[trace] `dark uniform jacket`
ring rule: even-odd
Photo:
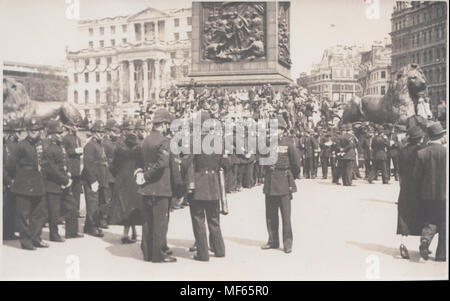
[[[14,182],[11,188],[11,192],[22,195],[36,197],[40,197],[45,195],[45,185],[43,176],[41,172],[42,164],[42,155],[43,149],[41,140],[35,141],[28,137],[19,142],[11,158],[11,166],[16,166],[16,174]]]
[[[16,165],[12,166],[10,159],[15,151],[18,145],[18,141],[9,139],[7,140],[3,140],[3,180],[4,190],[6,185],[7,186],[8,186],[12,184],[13,178],[14,180],[16,169]]]
[[[314,151],[314,147],[313,143],[312,138],[308,136],[305,136],[301,138],[300,143],[302,152],[303,150],[303,155],[305,158],[309,158],[313,157]]]
[[[364,137],[361,144],[361,147],[363,151],[364,159],[370,160],[375,158],[374,157],[372,146],[372,142],[374,138],[375,137]]]
[[[172,197],[172,180],[170,162],[170,140],[158,131],[151,131],[150,135],[145,138],[142,144],[140,155],[139,166],[143,169],[144,173],[145,183],[138,188],[138,193],[145,196]]]
[[[333,142],[330,137],[329,139],[324,137],[320,141],[320,156],[323,157],[331,157],[332,153],[332,150]]]
[[[64,147],[59,143],[48,139],[43,141],[43,146],[44,150],[43,154],[43,170],[46,192],[49,193],[55,193],[57,194],[62,193],[61,185],[67,185],[69,181],[67,158]]]
[[[276,163],[270,166],[266,166],[264,185],[263,190],[264,194],[274,196],[287,195],[297,191],[294,175],[298,175],[300,171],[298,152],[295,149],[294,145],[289,137],[281,137],[278,143],[277,152],[278,158]]]
[[[372,141],[372,147],[374,154],[374,159],[377,160],[387,160],[387,156],[386,149],[389,145],[389,142],[387,138],[383,135],[379,135],[375,137],[374,137]]]
[[[84,148],[83,157],[83,170],[81,175],[82,179],[86,181],[90,185],[97,181],[100,187],[107,187],[107,180],[106,176],[107,170],[107,160],[102,143],[93,137],[86,145]]]
[[[76,148],[81,147],[81,139],[77,136],[72,134],[68,134],[63,137],[63,144],[68,157],[68,162],[69,172],[71,173],[72,177],[75,177],[80,176],[81,172],[81,166],[80,168],[81,160],[81,154],[77,154],[75,151]]]
[[[446,147],[440,144],[430,143],[428,146],[418,151],[416,165],[414,171],[414,175],[418,180],[418,184],[420,188],[420,196],[422,200],[446,200],[446,151],[447,151]]]
[[[398,155],[400,147],[400,142],[398,141],[398,137],[396,133],[391,133],[389,136],[390,140],[389,142],[388,153],[389,157],[391,157],[396,158]],[[391,141],[393,141],[393,143],[391,146]]]
[[[114,140],[114,141],[109,138],[105,137],[102,141],[102,145],[104,149],[108,164],[109,167],[113,166],[112,165],[113,158],[115,149],[116,148],[119,141],[118,140]],[[114,178],[110,170],[110,168],[107,168],[107,181],[108,183],[112,183],[114,182]]]
[[[343,154],[341,158],[341,159],[346,160],[355,160],[356,153],[355,152],[355,147],[353,135],[351,135],[346,133],[340,136],[340,150]]]
[[[196,200],[212,201],[216,201],[220,199],[220,192],[219,171],[221,167],[222,161],[222,156],[219,154],[197,154],[193,156],[191,167],[194,171],[187,174],[193,175],[193,179],[188,182],[194,184],[190,186],[194,188],[193,199]]]

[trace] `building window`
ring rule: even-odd
[[[74,103],[77,104],[78,104],[78,93],[75,89],[74,94]]]
[[[111,39],[111,46],[115,46],[115,39]]]
[[[89,28],[89,36],[91,36],[92,38],[93,34],[93,28]]]
[[[112,59],[113,58],[109,57],[107,59],[107,63],[109,66],[112,62]]]
[[[429,61],[432,62],[433,62],[433,52],[431,48],[429,51],[429,56],[428,54],[429,58]]]
[[[89,41],[88,46],[89,44],[89,48],[93,48],[93,41]]]
[[[85,104],[88,104],[89,102],[89,91],[87,90],[85,90],[84,96],[85,100],[84,98],[85,102]]]
[[[174,25],[175,27],[179,27],[180,23],[180,19],[179,18],[175,18],[174,21]]]
[[[100,73],[98,72],[96,72],[96,82],[100,82]]]
[[[88,66],[90,61],[88,60],[90,59],[85,59],[85,66]]]
[[[102,47],[103,49],[104,45],[104,40],[100,40],[99,43],[100,47]]]
[[[386,71],[381,71],[381,78],[384,79],[386,78]]]
[[[192,25],[192,17],[187,17],[187,25]]]
[[[127,25],[125,24],[123,25],[122,26],[122,32],[125,33],[127,32]]]
[[[107,73],[107,81],[110,82],[111,80],[111,73],[109,70]]]
[[[171,59],[175,59],[176,57],[176,52],[171,52],[170,55]]]
[[[381,95],[385,95],[386,91],[386,90],[385,86],[381,86]]]
[[[187,33],[187,38],[190,39],[192,38],[192,32],[190,31],[188,32]]]
[[[442,67],[441,70],[441,81],[444,82],[446,81],[446,72],[445,67]]]
[[[76,73],[74,73],[74,83],[78,83],[78,74]]]
[[[111,26],[110,28],[111,34],[115,34],[115,26]]]
[[[89,81],[89,73],[84,73],[85,79],[85,83],[88,83]]]
[[[96,95],[96,100],[95,100],[97,105],[100,104],[100,91],[97,89],[95,93]]]
[[[96,58],[96,65],[100,65],[101,59],[100,58]]]
[[[125,44],[127,43],[127,39],[126,38],[122,38],[122,43]]]
[[[104,35],[104,27],[100,27],[100,35]]]
[[[174,38],[177,42],[178,41],[180,37],[179,33],[174,33]]]
[[[171,66],[170,68],[170,72],[171,78],[175,79],[176,77],[176,68],[175,66]]]
[[[187,50],[183,52],[183,54],[184,58],[188,58],[190,53],[191,52]]]

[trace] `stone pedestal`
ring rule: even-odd
[[[189,77],[195,81],[197,85],[242,87],[247,86],[258,86],[269,83],[274,86],[282,86],[292,83],[290,75],[290,58],[285,59],[286,53],[289,57],[289,2],[237,2],[226,4],[214,2],[192,2],[192,61]],[[257,45],[264,45],[263,54],[252,55],[253,50],[244,50],[250,48],[255,36]],[[217,36],[223,33],[217,29],[217,24],[221,26],[220,20],[224,20],[223,38]],[[284,20],[284,34],[282,40],[280,40],[280,25]],[[208,51],[215,45],[219,45],[220,49],[227,49],[220,51]],[[239,25],[246,24],[245,30],[240,31]],[[235,36],[244,38],[237,42]],[[280,41],[284,41],[284,46],[280,46]],[[245,5],[249,5],[251,9],[246,9]],[[280,59],[281,51],[284,58]],[[251,49],[261,49],[256,47]]]

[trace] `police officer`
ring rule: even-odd
[[[351,128],[352,130],[351,124],[346,124],[342,127],[344,132],[340,138],[340,151],[341,155],[340,159],[342,163],[342,178],[344,186],[352,186],[353,170],[353,165],[356,157],[354,141],[353,135],[351,133]]]
[[[332,148],[333,142],[329,133],[325,133],[327,134],[323,134],[323,137],[320,137],[320,159],[322,170],[322,179],[327,179],[328,175],[328,168],[330,164],[330,160],[332,153]]]
[[[43,155],[43,171],[45,183],[47,207],[48,207],[48,216],[50,235],[50,241],[59,242],[65,241],[58,233],[58,222],[60,215],[60,209],[63,208],[65,213],[65,220],[66,238],[75,238],[84,237],[78,231],[78,214],[76,206],[76,202],[72,194],[71,187],[72,181],[68,166],[68,158],[62,143],[62,136],[63,130],[59,122],[51,120],[47,123],[48,128],[47,132],[48,138],[44,140],[43,145],[44,150]]]
[[[219,154],[202,154],[194,154],[189,166],[193,171],[187,173],[193,177],[189,180],[188,187],[193,188],[189,191],[192,195],[190,198],[190,210],[194,234],[197,247],[197,254],[193,256],[195,260],[204,261],[209,261],[208,243],[205,224],[205,214],[210,235],[209,238],[212,250],[216,257],[225,257],[225,246],[220,227],[220,223],[219,204],[221,189],[219,181],[219,173],[222,163],[222,156]],[[210,117],[209,113],[202,111],[201,116],[202,123]],[[202,141],[207,133],[202,130]]]
[[[373,139],[372,144],[372,148],[374,152],[374,167],[371,174],[368,179],[368,183],[372,183],[378,172],[381,171],[383,184],[389,184],[388,172],[386,164],[387,158],[386,148],[389,146],[389,141],[387,136],[385,135],[383,127],[380,124],[377,129],[379,134]]]
[[[102,141],[102,145],[104,149],[108,164],[108,168],[106,170],[107,184],[105,188],[105,203],[100,204],[100,212],[101,216],[100,223],[100,227],[104,229],[108,229],[107,219],[108,221],[108,213],[110,209],[115,180],[110,170],[112,163],[113,159],[113,155],[119,140],[120,130],[117,122],[113,119],[109,119],[106,123],[105,128],[105,135]]]
[[[145,261],[160,262],[175,262],[176,258],[170,256],[164,253],[163,246],[165,242],[165,238],[170,200],[173,195],[172,190],[170,159],[170,140],[166,137],[172,117],[166,109],[157,109],[154,115],[152,131],[144,140],[141,147],[139,168],[135,172],[137,184],[140,186],[137,192],[143,196],[143,205],[142,214],[143,224],[141,249],[142,249]]]
[[[47,243],[43,242],[40,237],[41,231],[47,217],[46,209],[44,180],[42,172],[43,146],[42,148],[41,131],[43,128],[36,119],[32,118],[27,125],[27,135],[25,139],[19,142],[11,158],[11,166],[16,166],[16,174],[10,191],[15,194],[16,200],[16,206],[20,236],[21,248],[28,250],[34,250],[38,247],[43,248],[50,247]]]
[[[104,149],[101,143],[104,136],[105,130],[103,121],[97,119],[90,130],[92,135],[89,141],[84,147],[83,166],[81,177],[85,195],[86,209],[87,213],[84,228],[84,233],[99,237],[105,236],[100,228],[100,212],[99,205],[105,202],[104,198],[105,198],[104,190],[107,185],[106,173],[107,165],[107,160]]]
[[[20,123],[13,121],[8,121],[4,120],[3,129],[3,240],[9,240],[18,239],[19,237],[15,235],[15,222],[16,202],[13,194],[10,190],[12,184],[13,184],[16,171],[16,166],[12,166],[10,163],[11,156],[15,151],[18,145],[19,139],[18,134]]]
[[[294,176],[298,174],[300,169],[299,162],[298,153],[288,137],[283,135],[287,126],[283,118],[279,115],[278,120],[278,142],[277,153],[278,157],[276,163],[270,166],[266,166],[266,170],[263,191],[265,195],[266,213],[266,219],[269,238],[267,243],[261,249],[270,249],[279,247],[278,212],[280,208],[282,218],[283,244],[285,253],[291,253],[293,237],[290,218],[292,193],[297,192]]]
[[[77,130],[75,126],[66,126],[68,132],[63,138],[63,144],[68,157],[68,164],[70,175],[71,173],[72,184],[69,188],[72,190],[72,194],[76,202],[76,209],[79,213],[80,207],[80,198],[82,190],[81,177],[81,156],[83,153],[83,149],[81,146],[81,139],[77,135]],[[79,214],[78,212],[79,217],[83,217]]]

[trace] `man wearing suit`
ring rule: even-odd
[[[368,179],[369,183],[372,183],[378,172],[381,171],[383,184],[389,184],[389,180],[387,168],[386,163],[387,165],[387,156],[386,149],[389,145],[389,141],[387,136],[385,135],[384,130],[382,126],[378,126],[378,135],[373,139],[372,143],[372,147],[374,154],[374,167],[371,174]]]
[[[362,144],[361,146],[363,151],[364,157],[365,175],[365,179],[368,179],[373,167],[373,158],[374,160],[373,153],[372,144],[374,133],[371,129],[367,129],[366,135],[363,139],[361,143]]]
[[[340,139],[340,148],[339,150],[341,155],[340,159],[342,163],[342,178],[344,186],[352,186],[353,170],[353,166],[355,159],[356,154],[354,145],[353,136],[350,132],[352,128],[350,124],[345,124],[343,127],[344,132]]]
[[[446,163],[447,148],[441,143],[446,132],[438,121],[428,127],[428,134],[430,141],[426,147],[418,151],[417,156],[417,162],[413,172],[419,186],[420,196],[423,206],[425,217],[425,225],[422,230],[421,241],[419,250],[422,258],[427,260],[429,255],[428,248],[435,234],[438,232],[439,236],[435,259],[437,261],[446,261],[446,200],[447,196],[446,189],[446,173],[447,161]]]
[[[78,214],[76,206],[76,202],[72,194],[71,187],[72,181],[68,166],[68,158],[62,143],[61,135],[63,130],[59,122],[51,120],[47,123],[48,128],[47,132],[48,138],[44,140],[43,147],[44,147],[43,158],[43,171],[45,184],[49,226],[50,234],[50,241],[59,242],[65,242],[58,232],[58,222],[60,215],[61,206],[65,211],[65,220],[66,238],[75,238],[82,237],[78,232]]]
[[[135,171],[136,178],[136,182],[139,186],[138,193],[143,196],[143,203],[142,216],[143,220],[141,249],[142,249],[145,261],[160,262],[176,262],[176,258],[170,256],[163,251],[167,226],[167,222],[169,211],[169,203],[173,195],[171,170],[170,163],[171,159],[169,139],[166,137],[172,117],[170,113],[165,109],[162,108],[155,111],[153,121],[152,131],[143,141],[138,165],[140,168]]]
[[[208,241],[206,233],[205,220],[205,214],[208,226],[210,246],[216,257],[225,257],[225,246],[220,227],[220,221],[219,206],[221,189],[219,181],[219,173],[222,163],[222,155],[218,154],[206,154],[202,153],[192,155],[189,168],[193,171],[186,173],[191,176],[188,180],[188,184],[190,196],[190,210],[194,234],[197,247],[197,254],[193,256],[195,260],[204,261],[209,261]],[[209,113],[202,111],[201,116],[202,122],[210,118]],[[202,131],[202,141],[207,133]]]
[[[70,188],[72,190],[72,194],[76,202],[76,210],[79,211],[80,209],[80,198],[82,190],[81,177],[81,156],[83,152],[83,148],[81,146],[81,139],[77,135],[76,127],[69,127],[68,132],[63,138],[63,144],[68,157],[68,166],[70,174],[71,174],[72,184]]]
[[[327,134],[323,135],[320,140],[320,158],[322,170],[322,179],[327,179],[328,175],[328,168],[330,164],[330,158],[332,154],[332,148],[333,142],[331,139],[331,135],[327,133]]]
[[[305,178],[310,179],[312,175],[313,164],[314,148],[312,140],[310,136],[310,134],[309,130],[306,130],[300,142],[300,147],[303,153],[304,171],[303,173]]]
[[[266,167],[265,177],[263,191],[265,195],[266,215],[266,220],[269,238],[267,243],[261,249],[275,249],[279,247],[279,222],[278,211],[281,210],[283,239],[284,253],[292,253],[292,247],[293,237],[290,218],[292,194],[297,191],[294,175],[298,175],[300,168],[298,154],[291,139],[284,135],[287,126],[282,116],[278,116],[278,142],[277,151],[278,157],[276,163]]]
[[[84,228],[84,233],[99,237],[105,236],[100,228],[100,211],[99,204],[106,202],[104,199],[105,197],[104,190],[107,184],[106,175],[107,163],[107,159],[101,142],[105,134],[104,123],[100,120],[96,120],[91,128],[92,138],[84,147],[83,168],[81,176],[85,197],[87,213]]]
[[[40,237],[42,228],[47,217],[45,197],[45,186],[42,171],[42,166],[43,150],[41,136],[41,131],[43,127],[39,124],[36,119],[31,119],[27,127],[27,136],[24,140],[20,141],[10,159],[11,166],[16,166],[16,174],[10,191],[15,194],[16,206],[20,236],[21,248],[28,250],[35,250],[36,247],[41,248],[49,247],[48,243],[43,242]]]

